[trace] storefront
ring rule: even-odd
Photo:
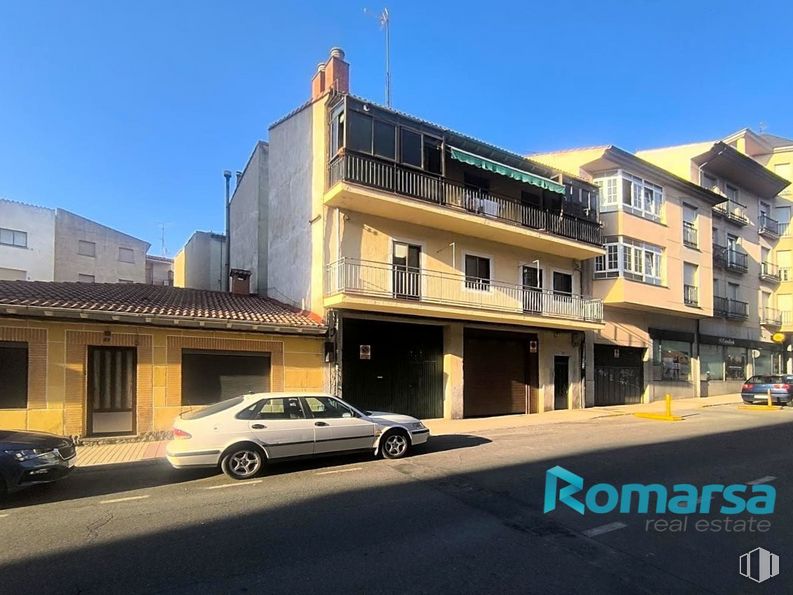
[[[691,397],[696,396],[695,383],[697,364],[694,333],[650,328],[648,332],[652,341],[652,399],[659,399],[668,393],[675,397]]]
[[[768,374],[781,373],[784,368],[784,347],[777,344],[727,337],[700,335],[701,380],[707,391],[703,390],[703,396],[739,392],[744,380],[754,374]]]

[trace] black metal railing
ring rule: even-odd
[[[733,200],[728,200],[719,204],[714,207],[714,214],[722,216],[732,223],[743,226],[748,224],[748,217],[746,214],[746,206]]]
[[[748,255],[744,252],[736,248],[730,248],[714,244],[713,247],[713,257],[715,266],[734,272],[744,273],[748,271]]]
[[[691,285],[684,285],[684,304],[691,306],[698,306],[698,287]]]
[[[779,222],[772,218],[764,214],[761,214],[758,222],[758,229],[760,234],[774,238],[778,238],[780,234],[780,229]]]
[[[767,281],[776,282],[781,282],[781,277],[780,270],[775,264],[767,262],[762,262],[760,270],[760,278]]]
[[[763,307],[761,313],[761,322],[763,325],[776,327],[782,325],[783,319],[781,311],[777,309],[769,307]]]
[[[748,317],[748,303],[739,300],[726,298],[721,296],[714,296],[714,315],[735,320],[746,320]]]
[[[336,158],[330,163],[329,180],[330,187],[342,181],[378,189],[445,207],[542,231],[555,235],[601,247],[603,243],[602,225],[598,222],[586,220],[563,213],[548,211],[488,192],[473,188],[439,177],[419,172],[403,166],[352,153],[347,153]]]
[[[698,233],[696,227],[691,223],[687,221],[683,221],[683,241],[686,246],[694,248],[698,247]]]

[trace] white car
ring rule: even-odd
[[[167,459],[174,468],[220,466],[224,473],[235,479],[248,479],[259,473],[265,462],[338,453],[368,451],[393,459],[404,457],[412,446],[428,442],[429,431],[420,420],[406,415],[377,412],[363,412],[333,396],[313,393],[261,393],[240,396],[217,403],[195,412],[182,414],[174,421],[173,436],[166,449]]]

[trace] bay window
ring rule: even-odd
[[[662,187],[642,178],[630,174],[621,170],[602,175],[594,181],[600,189],[600,211],[605,212],[622,210],[647,219],[660,222],[664,195]]]
[[[663,249],[659,247],[641,241],[618,236],[605,243],[606,256],[596,257],[594,278],[599,279],[620,277],[651,284],[658,285],[662,284],[662,261]]]

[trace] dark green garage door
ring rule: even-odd
[[[595,373],[595,387],[594,402],[596,406],[631,404],[641,403],[644,390],[643,365],[644,349],[609,345],[594,345]]]
[[[443,417],[443,336],[441,327],[344,318],[342,332],[343,349],[342,358],[342,395],[345,400],[363,409],[401,413],[425,419]]]

